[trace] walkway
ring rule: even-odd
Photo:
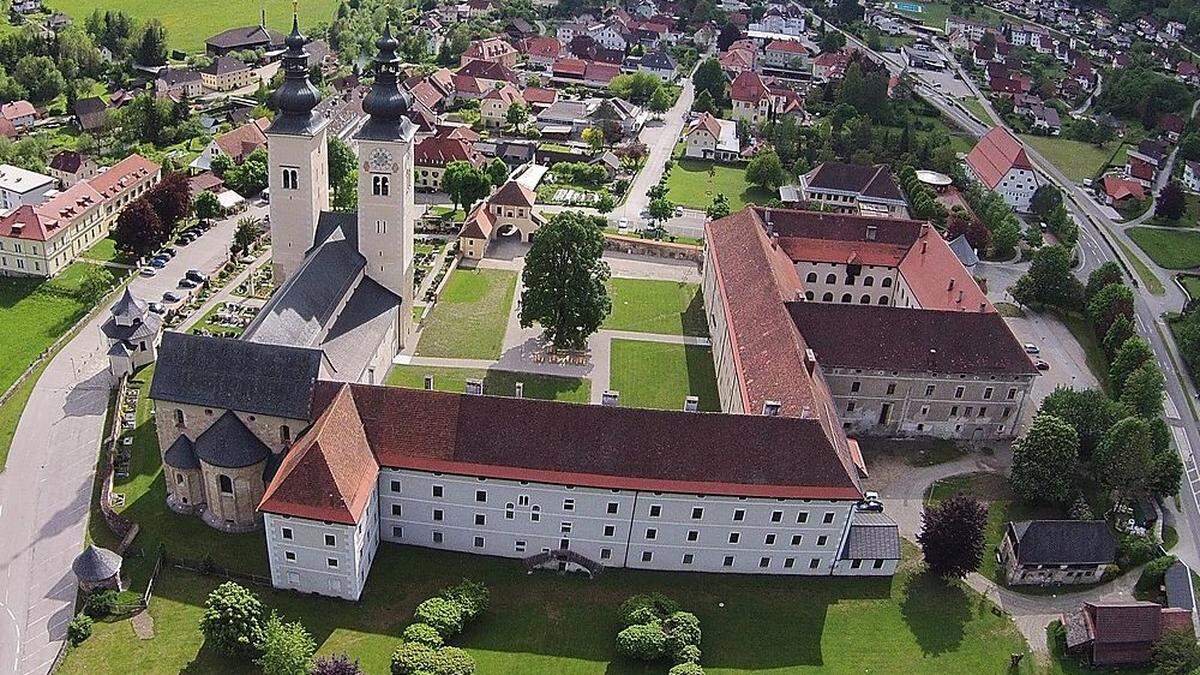
[[[105,415],[112,383],[107,368],[106,349],[99,328],[109,313],[106,305],[49,363],[32,392],[16,430],[6,468],[0,476],[0,541],[4,542],[0,561],[0,672],[45,673],[58,652],[74,609],[77,582],[69,567],[82,548]],[[231,218],[217,224],[191,245],[179,248],[177,257],[154,277],[134,277],[129,286],[135,296],[154,301],[174,286],[188,268],[212,272],[225,259],[237,219]]]

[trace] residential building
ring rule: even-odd
[[[7,213],[23,205],[37,205],[46,201],[57,186],[54,178],[49,176],[11,165],[0,164],[0,214]]]
[[[846,52],[828,52],[820,54],[812,59],[814,81],[822,83],[841,80],[850,62],[850,55]]]
[[[763,54],[762,67],[777,70],[800,71],[812,69],[808,51],[800,42],[792,40],[773,40],[764,47]]]
[[[217,157],[225,157],[235,164],[240,164],[254,151],[267,146],[267,137],[265,133],[271,122],[270,118],[257,118],[232,130],[215,137],[190,166],[194,169],[202,171],[210,169]]]
[[[77,126],[84,132],[95,132],[102,129],[107,118],[106,111],[108,106],[100,97],[87,97],[75,101],[72,110]]]
[[[436,134],[419,142],[414,149],[414,165],[416,169],[415,187],[422,191],[435,192],[441,190],[441,180],[448,164],[455,161],[465,161],[476,167],[481,167],[484,163],[484,159],[474,148],[472,144],[460,138],[451,138],[444,135]]]
[[[1028,212],[1033,195],[1041,183],[1022,144],[1004,127],[995,127],[982,137],[966,157],[966,164],[976,179],[989,189],[999,193],[1010,207],[1019,212]]]
[[[528,64],[537,66],[544,70],[552,68],[554,62],[564,54],[565,48],[562,42],[553,36],[531,36],[518,43],[518,50],[525,55]]]
[[[161,179],[161,166],[137,154],[133,154],[113,166],[103,170],[96,176],[88,181],[88,185],[96,191],[103,199],[103,218],[105,219],[102,236],[106,234],[120,211],[131,202],[142,196]]]
[[[704,268],[704,294],[722,409],[731,412],[755,412],[768,401],[778,405],[779,414],[818,419],[847,433],[889,436],[932,436],[967,439],[1013,438],[1036,370],[1000,316],[945,242],[926,222],[807,211],[750,207],[707,225]],[[981,336],[967,345],[958,335]]]
[[[701,115],[685,129],[682,136],[685,143],[684,155],[690,158],[732,162],[741,159],[741,144],[737,134],[736,123],[732,121],[719,119],[706,112]]]
[[[1193,160],[1185,160],[1183,172],[1183,184],[1189,190],[1195,193],[1200,193],[1200,162]]]
[[[217,56],[211,64],[200,70],[202,84],[205,89],[220,92],[226,92],[252,85],[255,81],[255,72],[251,67],[239,60],[229,56]]]
[[[466,66],[471,60],[480,60],[499,64],[507,68],[514,68],[519,60],[519,53],[515,48],[503,39],[496,37],[489,37],[472,41],[462,55],[460,61],[460,66]]]
[[[28,101],[24,100],[17,100],[0,105],[0,116],[9,122],[17,129],[23,129],[31,126],[37,121],[37,112],[33,105]]]
[[[749,23],[748,28],[753,38],[759,33],[765,36],[782,36],[801,37],[805,35],[807,14],[802,6],[795,2],[788,2],[777,4],[771,4],[767,6],[766,10],[758,21]]]
[[[505,84],[500,87],[491,90],[480,100],[480,118],[485,127],[498,128],[506,125],[508,111],[514,105],[526,105],[520,93],[514,86]]]
[[[1185,609],[1163,607],[1155,603],[1143,601],[1118,601],[1104,602],[1084,602],[1078,610],[1062,616],[1062,622],[1066,630],[1066,645],[1068,652],[1080,656],[1090,665],[1097,668],[1108,668],[1145,665],[1151,663],[1153,647],[1167,631],[1179,631],[1194,634],[1192,613]]]
[[[169,97],[177,99],[183,96],[194,98],[201,96],[204,92],[204,82],[201,72],[190,68],[165,68],[160,71],[154,83],[156,95],[160,97]]]
[[[89,157],[79,152],[70,150],[63,150],[54,156],[48,165],[49,174],[57,181],[59,188],[64,189],[81,181],[94,177],[98,172],[98,165]]]
[[[901,218],[908,218],[907,203],[900,189],[893,178],[887,165],[881,164],[870,166],[829,161],[822,163],[800,178],[799,186],[803,200],[822,205],[840,213],[844,213]]]
[[[732,82],[730,88],[730,97],[732,101],[732,116],[735,121],[744,120],[752,124],[759,124],[782,115],[803,114],[803,103],[797,93],[778,84],[772,80],[766,80],[755,71],[746,71],[739,74]]]
[[[998,553],[1007,585],[1050,585],[1099,583],[1105,567],[1115,563],[1117,543],[1106,521],[1034,520],[1007,523]]]
[[[1147,138],[1140,141],[1136,148],[1130,148],[1127,152],[1126,172],[1132,179],[1137,181],[1146,187],[1152,187],[1160,168],[1169,156],[1171,148],[1165,141],[1155,138]]]
[[[636,63],[636,69],[640,72],[649,73],[668,83],[676,80],[678,76],[676,60],[664,49],[652,49],[644,54]]]
[[[946,66],[945,59],[938,50],[929,45],[921,43],[916,43],[903,46],[901,50],[902,58],[909,67],[928,70],[943,70]]]
[[[1101,184],[1105,203],[1118,209],[1126,207],[1145,198],[1147,193],[1140,182],[1112,174],[1106,174],[1103,178]],[[1186,185],[1190,186],[1188,182],[1188,170],[1185,165],[1184,177]]]

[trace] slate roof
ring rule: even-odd
[[[216,58],[207,66],[201,70],[203,74],[222,75],[249,70],[250,66],[235,58],[223,55]]]
[[[110,550],[98,547],[93,544],[88,546],[85,550],[76,557],[72,564],[72,570],[79,580],[87,582],[100,582],[111,578],[119,574],[122,562],[121,556]]]
[[[217,34],[207,39],[206,44],[213,47],[224,50],[243,49],[268,45],[275,46],[282,45],[284,40],[283,34],[270,28],[265,28],[260,25],[232,28]]]
[[[1001,316],[994,312],[947,311],[883,306],[800,301],[787,303],[788,310],[796,326],[822,365],[852,368],[864,368],[918,372],[1032,375],[1037,371]]]
[[[163,457],[164,464],[172,468],[183,470],[192,470],[200,468],[200,463],[195,451],[194,445],[188,436],[181,434],[168,448]]]
[[[143,318],[135,321],[132,325],[120,325],[111,315],[100,328],[108,339],[124,342],[134,342],[157,335],[162,326],[162,317],[158,314],[147,312]]]
[[[1016,559],[1019,564],[1026,565],[1051,564],[1108,564],[1115,561],[1116,542],[1107,524],[1103,521],[1038,520],[1030,521],[1010,522],[1007,526],[1008,534],[1014,538]]]
[[[251,466],[266,459],[272,454],[270,449],[252,432],[244,424],[233,411],[229,410],[224,413],[195,439],[193,446],[196,456],[203,462],[214,466],[226,468],[241,468]]]
[[[857,193],[862,197],[891,201],[904,202],[904,196],[895,182],[887,165],[879,164],[872,166],[828,161],[817,166],[804,177],[809,188]]]
[[[98,129],[104,125],[106,105],[103,100],[98,97],[88,97],[76,101],[72,109],[82,130],[87,131]]]
[[[132,293],[127,286],[124,293],[112,307],[111,311],[112,317],[123,319],[130,321],[143,317],[147,312],[147,303],[133,296]]]
[[[979,260],[977,253],[964,234],[961,234],[949,243],[949,247],[964,267],[970,268],[977,264]]]
[[[855,512],[852,517],[852,521],[846,541],[839,557],[846,560],[865,559],[900,560],[900,545],[897,524],[883,513],[873,513]]]
[[[790,417],[696,413],[561,403],[541,400],[447,393],[404,388],[322,382],[313,401],[314,410],[323,411],[349,387],[370,450],[380,466],[607,488],[790,498],[861,499],[857,482],[829,446],[817,421]]]
[[[163,336],[149,396],[157,401],[168,401],[296,419],[308,419],[312,390],[319,373],[322,352],[313,349],[260,344],[243,340],[234,340],[166,331]]]
[[[80,152],[68,150],[64,150],[56,154],[49,164],[49,168],[67,173],[76,173],[83,165],[87,158]]]
[[[1167,606],[1184,609],[1191,611],[1195,609],[1194,590],[1191,577],[1191,571],[1185,563],[1177,560],[1169,567],[1164,575],[1164,583],[1167,602]]]
[[[402,299],[375,281],[364,276],[352,292],[332,325],[328,327],[319,346],[325,354],[336,379],[359,380],[390,328],[397,324],[397,312],[401,309]]]

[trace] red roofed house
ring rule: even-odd
[[[850,56],[847,52],[828,52],[819,55],[813,59],[813,79],[818,82],[826,82],[840,80],[849,66]]]
[[[85,181],[76,184],[39,205],[24,205],[0,219],[0,274],[7,276],[52,276],[72,262],[79,253],[86,250],[95,242],[107,235],[108,229],[103,210],[105,199]]]
[[[13,123],[6,118],[0,116],[0,137],[11,140],[15,139],[19,135],[19,131]]]
[[[87,156],[77,151],[65,150],[55,155],[48,164],[49,174],[57,180],[61,188],[65,188],[83,180],[89,179],[97,174],[98,167],[94,161]]]
[[[1145,190],[1139,182],[1111,174],[1103,176],[1102,185],[1105,199],[1105,203],[1116,208],[1122,208],[1130,203],[1144,199],[1146,195]]]
[[[481,167],[485,161],[482,155],[474,149],[472,144],[460,138],[452,138],[442,134],[435,134],[419,142],[414,149],[414,165],[416,169],[416,177],[415,186],[416,190],[433,192],[441,190],[441,180],[447,165],[454,161],[465,161],[476,167]]]
[[[989,189],[999,193],[1010,207],[1019,212],[1028,212],[1033,195],[1039,185],[1039,181],[1022,143],[1003,127],[995,127],[980,140],[966,157],[967,164],[976,178]]]
[[[205,149],[190,165],[194,170],[201,171],[210,169],[214,160],[220,155],[237,164],[241,164],[254,150],[268,146],[265,131],[272,121],[268,118],[258,118],[214,138]]]
[[[37,112],[33,105],[28,101],[24,100],[17,100],[0,105],[0,116],[12,124],[15,128],[19,129],[30,126],[37,120]]]
[[[555,103],[558,95],[557,89],[536,87],[526,87],[521,91],[521,95],[526,105],[531,109],[531,114],[535,114],[549,107]]]
[[[728,76],[735,77],[741,73],[755,68],[757,57],[756,51],[752,49],[745,49],[732,47],[718,56],[718,61]]]
[[[789,40],[773,40],[764,47],[764,65],[771,68],[790,69],[803,66],[808,63],[808,52],[800,42]]]
[[[821,421],[832,444],[843,447],[846,433],[890,437],[914,435],[961,439],[998,439],[1015,437],[1036,369],[1004,321],[943,238],[929,224],[911,220],[785,209],[749,207],[707,225],[703,289],[723,411],[754,414],[768,406],[780,414]]]
[[[753,124],[757,124],[781,115],[803,113],[803,105],[799,95],[793,91],[764,78],[754,71],[744,71],[733,80],[730,89],[730,95],[733,105],[732,116],[735,121],[745,120]]]
[[[496,37],[490,37],[472,41],[461,56],[460,65],[465,66],[472,60],[479,60],[496,63],[508,68],[514,68],[518,61],[519,55],[516,49],[503,39]]]
[[[533,36],[524,39],[518,43],[518,49],[526,56],[528,63],[540,66],[544,69],[550,69],[556,60],[562,55],[565,49],[563,44],[556,38],[548,36]]]
[[[1156,603],[1141,601],[1104,603],[1084,602],[1078,610],[1061,618],[1066,631],[1066,646],[1069,652],[1080,655],[1092,666],[1102,668],[1143,665],[1151,662],[1153,646],[1169,631],[1180,631],[1194,635],[1191,612],[1187,609],[1160,606]]]
[[[536,192],[515,180],[509,180],[486,200],[475,207],[465,220],[460,235],[460,248],[465,258],[475,260],[483,259],[489,242],[497,236],[518,235],[518,240],[527,242],[531,240],[537,230],[545,221],[533,211],[536,204]]]
[[[480,102],[480,118],[485,127],[497,128],[505,126],[509,109],[513,105],[525,105],[520,93],[514,86],[506,84],[500,87],[492,89],[484,95]]]
[[[741,156],[741,145],[736,132],[736,122],[719,119],[706,112],[702,114],[683,131],[682,138],[686,144],[684,153],[686,157],[730,162],[738,160]]]

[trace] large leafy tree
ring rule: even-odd
[[[749,163],[746,170],[746,180],[752,184],[768,190],[775,190],[787,180],[787,174],[778,155],[773,150],[757,154]]]
[[[693,75],[693,81],[697,97],[693,109],[699,110],[701,92],[708,93],[708,103],[712,104],[713,108],[719,108],[726,99],[726,92],[728,85],[728,80],[718,60],[714,58],[709,58],[702,62]]]
[[[497,157],[486,165],[486,173],[491,184],[498,187],[504,184],[507,180],[509,176],[509,168],[503,160]]]
[[[329,136],[327,144],[328,179],[334,205],[345,203],[351,197],[348,193],[357,191],[357,158],[353,149],[345,142],[334,136]]]
[[[469,211],[476,201],[486,196],[491,185],[490,181],[484,173],[466,161],[456,160],[448,164],[442,177],[441,187],[451,198],[456,212],[460,206]]]
[[[151,19],[146,24],[139,43],[136,56],[138,64],[146,66],[160,66],[166,64],[167,58],[166,29],[158,19]]]
[[[1071,255],[1069,250],[1062,246],[1046,246],[1038,250],[1034,255],[1029,271],[1018,280],[1011,290],[1013,297],[1021,304],[1034,307],[1045,306],[1059,307],[1069,309],[1077,307],[1082,302],[1083,290],[1082,285],[1071,271]]]
[[[930,572],[944,578],[961,578],[978,569],[984,552],[984,531],[987,520],[987,508],[974,497],[960,494],[949,498],[927,508],[922,516],[923,526],[917,537]]]
[[[1038,187],[1031,200],[1030,211],[1044,220],[1049,218],[1049,216],[1058,206],[1062,205],[1062,195],[1060,189],[1055,185],[1048,183]]]
[[[1153,645],[1152,654],[1155,672],[1164,675],[1186,675],[1196,672],[1200,667],[1200,648],[1195,637],[1190,630],[1169,630]]]
[[[193,211],[198,220],[204,222],[208,222],[220,217],[222,210],[219,200],[211,191],[205,190],[199,193],[193,200]]]
[[[265,637],[265,610],[259,598],[246,588],[234,582],[224,582],[208,595],[200,622],[200,629],[205,638],[218,652],[231,656],[246,658],[256,656],[262,648]]]
[[[143,256],[155,250],[165,242],[166,235],[161,222],[154,209],[146,199],[142,198],[132,202],[118,215],[113,233],[117,249],[137,257]]]
[[[1039,410],[1039,416],[1052,416],[1068,423],[1075,431],[1079,441],[1080,454],[1084,459],[1088,458],[1105,433],[1119,420],[1129,413],[1122,405],[1110,399],[1101,391],[1096,389],[1076,390],[1066,387],[1060,386],[1044,399]]]
[[[165,231],[169,234],[189,214],[192,205],[189,182],[186,176],[178,171],[167,175],[144,196],[154,209]]]
[[[247,197],[261,193],[268,185],[268,157],[266,151],[261,148],[254,151],[240,164],[229,167],[224,173],[223,177],[227,185],[233,190],[239,194]]]
[[[1069,503],[1077,494],[1075,479],[1079,461],[1079,438],[1075,430],[1069,423],[1052,415],[1040,414],[1035,417],[1029,430],[1015,445],[1010,481],[1015,492],[1027,501],[1042,502],[1064,505]]]
[[[527,328],[540,323],[546,336],[557,349],[584,349],[589,336],[597,330],[612,309],[605,282],[610,276],[608,265],[602,259],[604,244],[602,230],[604,220],[565,210],[555,215],[541,227],[526,256],[522,277],[523,287],[520,312],[520,324]]]
[[[49,102],[65,90],[66,86],[65,79],[52,59],[46,56],[28,54],[21,58],[16,64],[13,74],[13,78],[27,93],[32,102],[39,104]]]
[[[1163,375],[1155,361],[1150,360],[1143,363],[1129,375],[1122,388],[1120,402],[1126,406],[1132,413],[1148,420],[1159,418],[1163,412],[1163,397],[1165,384]]]
[[[1100,265],[1089,274],[1086,289],[1085,297],[1088,302],[1100,291],[1109,285],[1114,283],[1121,284],[1124,278],[1121,268],[1117,262],[1113,261],[1109,261]]]
[[[1118,350],[1110,365],[1109,372],[1110,383],[1115,396],[1120,397],[1128,377],[1144,363],[1148,361],[1153,361],[1153,353],[1148,343],[1141,336],[1134,335],[1125,341]]]
[[[1132,290],[1119,282],[1106,286],[1093,296],[1086,306],[1089,317],[1093,323],[1097,335],[1106,335],[1108,331],[1118,316],[1125,316],[1132,320],[1134,313],[1134,299]]]
[[[316,647],[315,641],[300,622],[284,623],[276,612],[272,612],[265,625],[262,654],[258,661],[264,675],[308,675],[313,667],[313,657]]]
[[[1122,314],[1116,317],[1103,337],[1102,344],[1105,354],[1110,360],[1114,358],[1121,345],[1130,337],[1134,336],[1134,324],[1130,317]]]
[[[1160,192],[1156,202],[1155,215],[1174,221],[1179,219],[1183,214],[1186,208],[1186,196],[1180,185],[1175,181],[1170,181]]]
[[[1150,481],[1150,475],[1147,469],[1152,461],[1150,424],[1145,420],[1137,417],[1126,417],[1107,431],[1093,454],[1093,469],[1100,484],[1107,489],[1126,495],[1141,494]]]

